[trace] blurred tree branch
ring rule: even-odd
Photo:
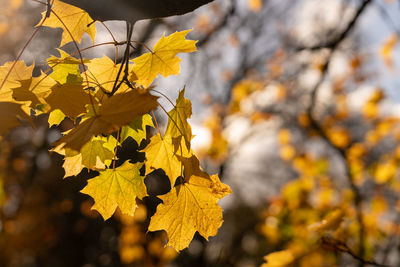
[[[347,178],[354,195],[354,202],[357,212],[357,220],[359,224],[359,252],[360,257],[364,257],[365,251],[365,228],[362,216],[362,196],[359,189],[356,185],[348,163],[346,154],[347,148],[351,146],[351,144],[346,148],[340,148],[334,145],[323,128],[314,116],[314,111],[318,92],[328,73],[329,65],[333,55],[336,50],[354,28],[361,15],[366,9],[366,8],[371,2],[371,0],[364,0],[344,30],[335,38],[326,43],[311,47],[303,48],[299,48],[298,50],[308,49],[309,50],[316,50],[324,48],[329,49],[329,53],[321,69],[321,75],[311,92],[311,99],[307,110],[307,114],[311,124],[311,128],[318,133],[321,138],[335,151],[340,155],[343,161]],[[359,265],[360,267],[364,266],[364,262],[360,261]]]

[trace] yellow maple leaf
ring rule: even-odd
[[[146,138],[146,126],[149,126],[154,128],[154,125],[151,117],[149,114],[145,114],[145,115],[137,117],[129,124],[121,128],[120,137],[120,141],[121,143],[125,141],[128,137],[130,137],[137,142],[138,145],[140,145],[141,141]]]
[[[64,178],[72,176],[75,176],[79,174],[85,166],[82,163],[82,154],[78,153],[80,154],[78,154],[71,156],[65,156],[63,166],[65,173]]]
[[[157,101],[158,97],[149,94],[148,92],[142,93],[136,90],[132,90],[123,94],[117,94],[105,100],[102,105],[98,110],[96,114],[92,114],[85,120],[73,129],[66,135],[58,141],[55,145],[59,145],[64,143],[64,146],[72,149],[78,151],[95,135],[104,134],[108,134],[118,129],[122,126],[129,124],[135,118],[156,109],[158,105]]]
[[[175,186],[176,179],[182,174],[183,168],[182,162],[177,158],[180,156],[187,157],[190,153],[185,149],[185,145],[181,146],[183,147],[182,151],[176,149],[176,147],[171,136],[166,135],[162,138],[160,134],[156,134],[150,139],[150,143],[141,151],[146,153],[146,174],[160,168],[164,170],[165,174],[168,176],[171,183],[171,187]]]
[[[176,100],[176,105],[172,110],[168,112],[169,118],[167,127],[165,135],[169,135],[174,138],[178,137],[183,136],[187,147],[190,149],[190,144],[192,137],[192,130],[190,124],[186,121],[192,116],[192,106],[190,100],[184,98],[185,89],[183,89],[179,92],[179,96]]]
[[[120,68],[122,64],[115,64],[111,59],[104,55],[103,58],[97,58],[93,59],[88,63],[86,64],[87,68],[87,75],[90,82],[93,87],[99,87],[103,88],[107,92],[111,92],[113,88],[115,80],[117,79],[117,75]],[[122,81],[124,75],[120,75],[118,82]],[[129,77],[130,82],[136,78],[131,75]],[[133,65],[129,65],[131,70]]]
[[[89,94],[85,92],[81,83],[68,83],[64,84],[56,84],[51,87],[51,93],[44,99],[50,106],[52,110],[58,109],[62,111],[65,115],[72,119],[76,119],[80,115],[86,112],[86,105],[91,103]]]
[[[147,88],[159,74],[165,77],[179,74],[180,70],[180,58],[176,56],[179,53],[185,52],[187,53],[197,51],[196,44],[197,41],[190,40],[186,40],[185,37],[191,30],[184,30],[186,31],[176,32],[166,37],[164,35],[155,45],[152,52],[146,53],[132,60],[134,62],[133,71],[139,79],[135,82]]]
[[[81,73],[79,67],[82,63],[82,61],[86,64],[90,63],[90,60],[86,59],[81,60],[73,57],[61,49],[56,49],[60,52],[60,57],[52,56],[46,60],[53,71],[49,76],[61,84],[67,83],[68,82],[72,83],[73,82],[82,82]]]
[[[70,42],[75,41],[80,43],[84,33],[86,32],[91,38],[94,44],[96,32],[96,28],[93,22],[94,20],[90,17],[88,13],[81,9],[58,0],[53,1],[52,11],[53,11],[47,19],[46,18],[46,12],[42,12],[42,20],[47,20],[41,25],[56,28],[62,28],[63,30],[61,42],[60,47]],[[42,24],[40,22],[38,25]]]
[[[179,251],[187,247],[192,239],[196,231],[206,239],[217,234],[218,229],[222,224],[222,209],[217,202],[223,194],[213,193],[213,183],[211,180],[196,176],[191,176],[188,181],[175,187],[168,193],[160,197],[163,203],[158,206],[156,212],[152,217],[149,227],[149,231],[166,230],[169,239],[167,245],[172,246],[175,250]]]
[[[105,220],[111,217],[118,206],[123,214],[127,214],[133,216],[136,208],[136,197],[141,199],[148,194],[144,183],[144,176],[141,176],[139,171],[143,164],[139,163],[133,164],[126,161],[121,166],[114,169],[108,169],[104,171],[100,171],[100,175],[89,180],[87,185],[81,192],[89,195],[96,201],[92,208],[97,210],[102,215]]]
[[[51,78],[43,73],[38,77],[32,77],[29,79],[20,81],[20,87],[14,88],[12,96],[15,100],[20,101],[30,101],[30,107],[34,108],[39,104],[45,104],[45,99],[51,92],[51,88],[56,85],[56,82]]]
[[[104,146],[106,145],[107,138],[103,137],[93,137],[92,140],[84,145],[81,150],[82,158],[82,164],[89,169],[105,169],[105,161],[110,161],[114,156],[114,151]]]
[[[48,124],[49,122],[49,127],[53,126],[54,125],[58,125],[64,120],[66,116],[65,115],[61,110],[57,109],[55,109],[49,113]]]
[[[26,66],[23,61],[19,61],[15,62],[8,62],[4,64],[4,65],[0,67],[0,101],[9,101],[11,102],[15,100],[12,97],[12,89],[17,88],[21,86],[20,81],[29,79],[32,77],[32,73],[34,66]],[[13,67],[11,71],[12,65]]]

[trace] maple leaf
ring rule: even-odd
[[[104,55],[103,58],[96,58],[91,60],[91,62],[86,64],[87,68],[87,73],[89,81],[95,85],[102,88],[107,92],[111,92],[113,88],[115,80],[117,79],[117,75],[120,68],[122,64],[115,64],[111,59]],[[128,77],[131,82],[136,78],[131,75]],[[122,81],[124,75],[120,75],[118,82]],[[132,69],[132,65],[130,65],[130,69]]]
[[[33,108],[40,104],[45,104],[45,98],[52,92],[51,88],[56,85],[56,82],[51,78],[43,73],[38,77],[32,77],[29,79],[20,81],[20,87],[13,89],[13,98],[18,101],[30,101],[30,106]]]
[[[146,174],[160,168],[164,170],[165,174],[168,176],[171,183],[171,187],[175,186],[176,179],[182,174],[183,166],[181,162],[178,157],[179,154],[182,157],[188,157],[190,153],[187,149],[182,149],[182,151],[177,151],[171,136],[166,135],[162,138],[160,134],[156,134],[150,139],[150,143],[141,151],[146,153]],[[186,148],[184,144],[182,147]]]
[[[7,133],[10,129],[19,125],[19,119],[23,119],[29,121],[30,121],[30,118],[28,114],[22,109],[22,105],[17,103],[5,102],[0,102],[0,135]]]
[[[147,195],[146,188],[144,182],[145,177],[140,175],[140,168],[144,165],[141,163],[132,164],[127,161],[120,166],[114,169],[108,169],[104,171],[100,171],[100,175],[89,180],[87,185],[81,192],[89,195],[96,201],[92,208],[97,210],[102,215],[105,220],[111,217],[118,206],[123,214],[127,214],[133,216],[136,208],[136,204],[135,200],[137,196],[140,199]]]
[[[139,146],[141,142],[141,141],[146,138],[146,126],[149,126],[154,128],[154,125],[151,117],[149,114],[145,114],[145,115],[137,117],[129,124],[121,128],[120,137],[121,143],[124,141],[129,137],[136,141]]]
[[[182,136],[184,137],[187,146],[190,150],[190,142],[192,138],[192,130],[190,124],[186,121],[192,116],[192,106],[190,100],[184,98],[185,89],[183,89],[179,92],[179,96],[176,100],[176,105],[172,110],[168,112],[169,118],[167,128],[165,134],[170,135],[174,138]]]
[[[46,19],[43,24],[42,25],[50,27],[55,28],[62,28],[63,30],[61,42],[60,47],[70,42],[75,41],[80,43],[84,33],[86,32],[91,38],[94,43],[96,32],[96,28],[93,22],[94,21],[87,12],[81,9],[71,5],[62,2],[58,0],[53,1],[52,11],[53,11],[47,19],[46,18],[46,12],[42,12],[42,20],[43,20]],[[42,24],[40,22],[38,25]]]
[[[53,78],[53,79],[61,84],[64,84],[68,82],[73,83],[73,82],[78,83],[83,81],[79,67],[82,63],[82,61],[73,57],[61,49],[56,49],[60,52],[60,57],[52,56],[46,60],[53,71],[49,76]],[[91,61],[87,59],[83,59],[83,63],[88,63]]]
[[[159,74],[165,77],[179,74],[180,70],[180,58],[176,56],[179,53],[185,52],[187,53],[197,51],[196,44],[197,41],[190,40],[186,40],[185,37],[191,30],[184,30],[186,31],[176,32],[166,37],[164,35],[155,45],[152,52],[146,53],[132,60],[134,62],[133,71],[139,79],[135,82],[147,88]]]
[[[107,142],[107,138],[103,137],[93,137],[92,140],[84,145],[81,150],[82,158],[82,164],[89,169],[105,169],[105,162],[113,160],[114,155],[114,151],[104,146]]]
[[[82,83],[68,83],[64,84],[55,84],[51,89],[51,93],[44,100],[51,106],[51,110],[60,109],[64,114],[70,118],[75,119],[81,114],[86,113],[86,105],[91,103],[89,94],[84,91]]]
[[[75,176],[79,174],[85,166],[82,163],[82,154],[78,153],[78,154],[71,156],[65,156],[64,159],[63,167],[65,171],[64,179],[65,178],[71,176]]]
[[[65,147],[78,151],[90,140],[92,136],[103,134],[108,134],[125,125],[129,124],[135,118],[156,109],[158,105],[157,101],[158,97],[149,94],[148,92],[142,93],[136,90],[133,90],[122,94],[117,94],[105,100],[102,105],[95,114],[93,114],[73,129],[66,135],[59,140],[56,144],[57,145],[64,143]]]
[[[21,85],[20,81],[29,79],[32,77],[32,73],[34,66],[26,66],[23,61],[19,61],[15,62],[8,62],[4,64],[4,65],[0,67],[0,101],[9,101],[11,102],[15,100],[12,97],[12,89],[20,87]],[[11,71],[10,70],[14,63],[15,64]]]
[[[149,227],[149,231],[166,230],[169,240],[167,245],[172,246],[175,250],[179,251],[187,247],[192,239],[196,231],[206,239],[217,234],[218,229],[222,224],[222,208],[218,205],[217,201],[231,191],[225,191],[226,185],[220,186],[224,191],[216,191],[218,187],[215,186],[215,183],[222,184],[216,176],[214,181],[200,176],[193,175],[188,178],[185,178],[185,182],[175,187],[168,193],[160,197],[163,203],[158,206],[156,212],[152,217]],[[188,168],[192,173],[198,173],[199,170],[192,170]]]
[[[58,125],[64,120],[66,116],[65,115],[61,110],[57,109],[54,110],[50,112],[48,120],[49,126],[50,127],[54,125]]]

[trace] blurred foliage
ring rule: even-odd
[[[140,202],[134,217],[119,214],[104,222],[96,212],[89,210],[93,203],[86,196],[77,193],[95,173],[83,171],[75,178],[63,180],[62,161],[58,155],[46,153],[58,132],[55,126],[47,130],[47,119],[44,115],[35,120],[35,131],[29,126],[19,127],[2,139],[0,150],[0,173],[1,183],[0,200],[1,204],[0,266],[9,266],[220,266],[360,266],[368,264],[398,266],[398,256],[391,256],[399,245],[400,202],[399,197],[400,130],[399,117],[387,112],[388,100],[382,88],[375,88],[360,108],[356,109],[351,104],[353,90],[364,82],[369,74],[365,67],[369,63],[367,58],[352,51],[346,62],[347,67],[346,76],[332,77],[328,80],[332,93],[316,113],[317,122],[305,105],[295,106],[300,94],[305,94],[291,76],[292,55],[282,47],[267,61],[265,72],[248,72],[231,86],[229,103],[212,103],[210,116],[203,123],[209,130],[211,138],[210,145],[201,149],[202,160],[220,166],[222,174],[233,147],[225,131],[226,119],[233,116],[245,117],[253,125],[267,123],[278,117],[285,117],[284,122],[274,135],[279,148],[276,152],[284,163],[289,173],[294,173],[294,178],[280,188],[278,194],[265,200],[265,205],[250,207],[237,202],[224,213],[225,232],[208,245],[198,234],[189,248],[179,254],[165,246],[167,239],[164,232],[146,233],[150,218],[160,201],[155,196],[169,191],[167,177],[161,173],[149,175],[144,182],[153,184],[156,192],[149,192],[149,196]],[[393,34],[383,41],[378,52],[390,72],[397,68],[393,54],[398,42],[398,34]],[[139,146],[130,140],[117,155],[121,160],[141,157],[135,152]],[[212,31],[212,17],[206,12],[197,16],[196,27],[205,33]],[[311,69],[323,76],[324,66],[319,56],[308,58]],[[257,108],[253,102],[268,93],[274,108]],[[248,0],[245,5],[255,14],[268,4],[262,1]],[[14,0],[6,3],[5,16],[12,16],[22,3]],[[9,35],[9,28],[16,29],[17,25],[0,23],[0,37]],[[315,142],[322,142],[324,153],[315,151]],[[232,44],[241,47],[233,32],[229,37]],[[230,81],[232,74],[227,70],[222,77]],[[60,129],[67,129],[72,122],[64,121]],[[294,105],[296,110],[288,115],[284,112]]]

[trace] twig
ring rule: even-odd
[[[296,49],[297,51],[306,50],[319,50],[324,48],[328,48],[333,50],[346,38],[353,28],[359,17],[363,12],[367,6],[371,3],[372,0],[363,0],[362,4],[360,6],[357,10],[351,21],[349,22],[344,31],[340,34],[335,37],[335,38],[324,43],[309,47],[299,47]]]
[[[383,264],[378,263],[372,260],[367,260],[357,254],[349,248],[347,244],[339,240],[334,239],[329,237],[322,237],[321,241],[323,245],[334,250],[349,254],[352,257],[363,265],[367,265],[365,264],[381,267],[391,267],[391,266]]]
[[[354,204],[356,208],[357,215],[357,219],[359,226],[359,255],[363,258],[365,251],[365,228],[362,216],[362,197],[360,191],[356,185],[347,160],[346,153],[347,148],[340,148],[334,145],[327,135],[325,131],[320,125],[317,119],[315,119],[313,115],[317,96],[319,90],[328,73],[329,65],[334,52],[354,28],[358,19],[371,1],[372,0],[364,0],[353,17],[348,24],[344,31],[335,39],[323,45],[308,48],[306,49],[314,50],[322,48],[326,48],[330,49],[326,60],[322,67],[321,76],[311,92],[311,97],[310,104],[307,110],[307,114],[311,124],[311,126],[322,138],[327,144],[341,156],[343,160],[347,178],[354,195]],[[362,267],[365,263],[360,262],[359,266]]]

